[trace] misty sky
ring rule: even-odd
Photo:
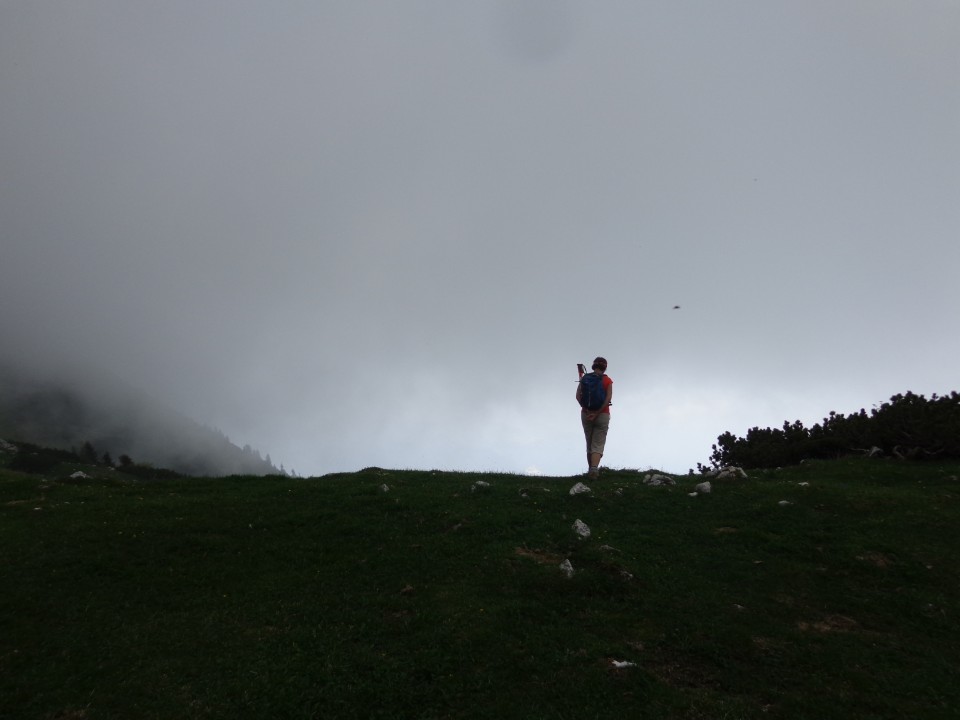
[[[718,434],[868,408],[899,392],[944,393],[958,389],[960,293],[960,4],[954,0],[754,0],[394,2],[0,0],[0,354],[53,369],[94,365],[306,476],[369,466],[574,474],[585,470],[574,365],[604,354],[616,389],[605,465],[681,472],[706,459]]]

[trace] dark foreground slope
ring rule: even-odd
[[[960,705],[956,668],[960,663],[959,466],[860,460],[755,473],[749,480],[714,484],[711,494],[688,495],[699,478],[681,477],[676,487],[648,487],[641,472],[609,472],[586,496],[567,493],[576,479],[371,470],[310,480],[241,477],[138,483],[98,468],[55,467],[43,477],[0,470],[0,717],[9,718],[739,718],[948,718]],[[593,532],[581,540],[571,526],[580,518]],[[575,570],[570,578],[558,567],[566,559]],[[69,478],[79,468],[95,478]]]

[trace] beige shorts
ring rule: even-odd
[[[610,413],[599,413],[594,420],[588,420],[584,410],[581,414],[581,419],[586,441],[586,451],[589,453],[596,453],[603,454],[610,421]]]

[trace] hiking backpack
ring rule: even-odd
[[[603,382],[604,376],[596,373],[587,373],[580,380],[581,389],[580,398],[580,406],[587,410],[594,411],[601,409],[606,399],[606,389]]]

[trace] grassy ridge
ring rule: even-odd
[[[574,479],[378,470],[307,480],[272,478],[186,479],[143,483],[100,469],[61,465],[41,477],[0,470],[0,717],[5,718],[651,718],[948,718],[960,704],[956,667],[960,661],[958,539],[960,467],[856,460],[756,473],[747,481],[715,482],[711,495],[687,496],[699,478],[680,478],[677,488],[648,488],[637,471],[609,471],[588,496],[569,496]],[[581,541],[570,527],[579,518],[594,532]],[[568,579],[557,566],[569,558],[576,572]],[[96,477],[69,481],[76,468]],[[618,670],[612,660],[635,663]]]

